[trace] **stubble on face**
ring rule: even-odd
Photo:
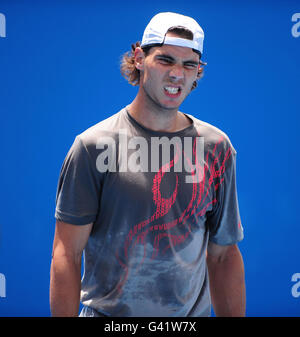
[[[179,107],[191,91],[193,84],[197,77],[199,61],[199,56],[189,48],[165,45],[161,47],[153,47],[147,56],[144,61],[144,68],[141,74],[141,79],[140,86],[145,99],[145,103],[153,111],[177,112]],[[167,92],[166,87],[179,88],[178,97]]]

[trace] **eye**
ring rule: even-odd
[[[168,65],[172,65],[174,63],[171,59],[162,57],[159,57],[158,60],[161,64]]]
[[[190,69],[197,69],[198,65],[198,64],[191,63],[188,63],[184,64],[185,68]]]

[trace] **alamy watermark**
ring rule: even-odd
[[[296,283],[292,286],[291,290],[292,296],[296,298],[300,297],[300,273],[294,273],[292,276],[291,281]]]
[[[2,297],[6,297],[6,279],[4,274],[0,273],[0,298]]]
[[[138,136],[128,137],[126,129],[120,129],[117,137],[103,136],[97,142],[96,149],[104,150],[97,156],[96,163],[97,170],[102,173],[107,171],[112,172],[169,172],[182,172],[186,174],[185,183],[196,183],[201,182],[203,178],[204,162],[204,137],[185,137],[181,138],[177,136],[169,138],[165,136],[161,137],[151,137],[150,141],[143,137]],[[173,149],[174,156],[170,156]]]
[[[6,36],[6,18],[4,14],[0,13],[0,37],[5,38]]]
[[[293,22],[297,22],[292,26],[291,33],[293,37],[298,38],[300,35],[300,13],[294,13],[292,16],[291,21]]]

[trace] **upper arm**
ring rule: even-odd
[[[92,223],[85,225],[77,226],[79,225],[74,225],[64,222],[56,220],[56,225],[53,246],[53,256],[65,256],[75,258],[81,257],[82,252],[85,247],[89,237],[92,227]]]
[[[238,246],[236,244],[232,245],[227,245],[225,246],[216,244],[210,241],[209,241],[207,249],[207,259],[211,262],[221,262],[229,256],[238,250]]]

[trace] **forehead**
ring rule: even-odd
[[[174,59],[187,60],[192,60],[198,62],[199,62],[199,55],[190,48],[170,45],[161,45],[163,46],[156,47],[152,47],[150,51],[150,52],[154,57],[160,55],[167,55],[173,57]]]

